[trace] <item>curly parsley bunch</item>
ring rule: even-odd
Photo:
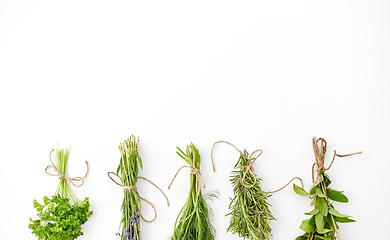
[[[46,196],[43,199],[43,204],[38,203],[38,201],[34,199],[34,208],[36,208],[39,219],[35,220],[30,218],[30,222],[29,227],[39,240],[72,240],[77,238],[83,234],[81,225],[85,224],[93,212],[89,210],[90,205],[88,197],[81,201],[77,199],[71,190],[68,184],[66,174],[66,170],[69,154],[69,149],[57,149],[55,157],[56,162],[57,163],[49,166],[54,167],[60,177],[60,181],[55,194],[51,199]],[[82,180],[86,177],[82,178],[77,178],[69,179],[75,181]],[[78,187],[82,185],[74,185]]]

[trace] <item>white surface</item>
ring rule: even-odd
[[[215,141],[227,140],[250,152],[261,147],[265,152],[254,165],[256,173],[263,178],[262,189],[269,190],[279,188],[295,175],[303,178],[307,190],[311,184],[311,166],[314,161],[311,143],[312,136],[323,137],[328,141],[327,164],[335,148],[341,154],[363,150],[365,154],[337,160],[329,172],[334,189],[343,190],[350,200],[347,204],[335,204],[336,209],[355,218],[357,223],[342,224],[340,231],[343,240],[380,239],[387,235],[389,219],[387,175],[390,164],[389,158],[390,56],[390,3],[386,1],[236,1],[44,1],[0,0],[0,87],[1,122],[0,129],[1,239],[35,239],[28,228],[28,219],[35,216],[32,201],[54,193],[59,179],[45,175],[44,170],[49,163],[48,154],[58,141],[61,147],[73,146],[68,167],[71,176],[83,175],[85,170],[84,160],[90,160],[90,172],[83,187],[72,189],[79,198],[90,197],[94,214],[84,227],[84,235],[78,239],[115,239],[120,217],[121,189],[109,180],[105,173],[116,170],[119,159],[118,143],[132,134],[140,136],[140,151],[145,167],[140,173],[158,184],[169,196],[171,207],[167,207],[161,194],[146,182],[139,182],[140,194],[154,203],[158,211],[158,219],[152,224],[142,223],[143,240],[166,239],[172,234],[174,221],[187,196],[190,171],[183,170],[169,192],[167,187],[174,174],[185,163],[175,153],[175,146],[183,148],[192,141],[200,150],[202,158],[201,170],[208,189],[219,189],[221,196],[213,204],[217,234],[216,240],[240,238],[225,232],[229,219],[225,217],[232,192],[228,176],[239,155],[228,145],[217,145],[215,153],[217,173],[212,173],[209,150]],[[291,186],[268,199],[273,206],[271,210],[278,221],[272,221],[274,240],[294,239],[303,232],[298,227],[311,207],[309,200],[295,194]],[[145,207],[144,215],[152,218],[152,209]]]

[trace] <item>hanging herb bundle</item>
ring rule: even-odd
[[[67,148],[66,150],[57,148],[55,158],[56,165],[51,160],[51,151],[50,154],[50,161],[53,163],[47,167],[45,171],[49,176],[59,176],[60,182],[54,195],[51,199],[46,196],[43,199],[43,204],[38,203],[38,201],[34,199],[34,207],[37,210],[39,219],[35,220],[30,219],[29,227],[39,240],[52,240],[56,239],[67,240],[72,240],[77,238],[81,235],[83,235],[81,225],[85,224],[93,212],[89,210],[90,205],[88,197],[82,201],[78,200],[70,188],[67,181],[68,179],[74,186],[79,187],[83,185],[84,179],[88,173],[88,162],[86,162],[87,166],[87,174],[83,177],[70,178],[66,176],[66,169],[70,152]],[[50,174],[47,171],[51,167],[55,170],[56,174]],[[73,182],[82,180],[81,184],[77,185]]]
[[[215,230],[211,223],[212,221],[212,210],[207,203],[206,199],[212,200],[218,197],[218,192],[212,191],[202,196],[200,185],[200,181],[202,181],[204,189],[205,184],[201,176],[200,167],[201,158],[198,150],[192,142],[186,149],[186,154],[181,149],[177,147],[177,154],[186,161],[190,165],[181,167],[177,172],[168,188],[169,189],[180,170],[185,167],[191,168],[190,187],[189,195],[186,202],[182,209],[181,209],[175,222],[173,236],[169,239],[174,240],[215,240]]]
[[[122,215],[119,230],[116,234],[121,240],[141,240],[140,221],[141,219],[147,222],[152,222],[157,218],[156,210],[150,202],[139,196],[136,185],[138,179],[141,178],[149,182],[161,191],[165,197],[169,207],[169,202],[162,190],[149,180],[143,177],[138,176],[139,167],[143,169],[142,160],[138,153],[139,139],[136,140],[136,136],[131,136],[130,138],[119,145],[120,152],[121,156],[119,165],[117,169],[116,174],[112,172],[107,172],[110,179],[123,188],[123,192],[124,196],[121,209]],[[154,219],[149,221],[144,218],[141,213],[141,204],[140,199],[145,201],[153,207],[155,215]],[[110,174],[116,175],[121,180],[121,184],[116,182],[115,180],[111,178]]]
[[[230,223],[227,231],[236,234],[245,239],[259,240],[272,239],[272,230],[270,226],[270,220],[276,220],[269,209],[270,205],[267,200],[271,193],[277,192],[283,189],[295,179],[299,179],[303,185],[301,178],[296,177],[292,179],[283,187],[275,191],[269,192],[264,192],[260,187],[260,182],[263,180],[254,173],[253,164],[263,151],[259,149],[253,152],[250,156],[245,149],[243,153],[232,144],[225,141],[218,141],[212,146],[211,155],[213,170],[215,171],[212,152],[214,147],[217,143],[225,143],[234,147],[240,154],[239,158],[230,177],[233,186],[234,196],[229,206],[229,210],[232,210],[225,216],[230,216]],[[259,152],[255,158],[254,155],[258,152]]]
[[[338,202],[348,202],[348,198],[340,191],[330,188],[331,181],[329,177],[325,172],[330,169],[336,156],[341,157],[351,156],[357,154],[361,154],[361,152],[351,154],[341,155],[337,154],[335,150],[333,158],[328,168],[324,168],[324,160],[327,142],[322,138],[316,139],[314,136],[313,141],[313,145],[316,161],[313,165],[312,170],[312,176],[313,184],[308,194],[304,189],[294,185],[294,190],[298,195],[307,196],[312,200],[311,205],[314,205],[314,210],[304,214],[312,216],[308,219],[301,222],[300,229],[306,232],[301,236],[297,237],[296,240],[335,240],[337,234],[337,239],[341,239],[338,231],[339,227],[337,223],[341,223],[356,222],[348,216],[342,214],[335,210],[331,200]],[[317,166],[317,176],[314,180],[314,170]],[[318,142],[321,142],[321,149],[319,151]]]
[[[271,239],[272,237],[270,222],[272,220],[276,220],[269,209],[270,204],[266,201],[269,195],[261,190],[260,185],[261,178],[257,177],[255,173],[247,174],[247,170],[251,163],[255,160],[244,150],[243,154],[241,154],[237,163],[234,167],[236,170],[232,172],[231,181],[233,186],[234,196],[229,206],[231,212],[226,215],[231,217],[229,226],[227,231],[245,238],[256,240]]]

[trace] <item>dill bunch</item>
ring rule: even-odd
[[[269,209],[271,205],[267,202],[268,194],[262,191],[260,184],[261,179],[253,172],[250,175],[246,170],[252,160],[248,155],[247,151],[245,149],[242,155],[241,153],[239,159],[234,167],[236,170],[232,171],[231,180],[233,186],[234,196],[229,206],[230,212],[225,216],[231,216],[229,225],[227,232],[237,234],[241,237],[254,240],[272,239],[272,230],[270,226],[270,220],[276,220],[271,213]]]
[[[186,161],[191,169],[190,184],[190,191],[186,202],[182,209],[181,209],[175,222],[173,236],[170,237],[171,240],[215,240],[215,230],[211,223],[213,217],[212,210],[205,200],[207,199],[212,200],[218,197],[218,192],[212,191],[204,195],[203,196],[200,190],[200,183],[201,179],[199,170],[201,159],[198,149],[197,149],[192,142],[187,148],[185,154],[181,149],[177,147],[177,154]]]

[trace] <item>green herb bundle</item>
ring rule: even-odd
[[[263,180],[254,173],[253,165],[263,152],[261,149],[252,152],[250,156],[246,150],[242,152],[230,142],[224,141],[216,141],[211,148],[211,157],[214,173],[215,169],[213,158],[213,148],[218,143],[225,143],[230,145],[240,153],[240,156],[232,172],[231,179],[233,187],[234,195],[229,206],[230,212],[225,216],[231,216],[229,226],[227,231],[236,234],[245,239],[259,240],[272,239],[273,235],[270,225],[270,221],[275,219],[269,209],[270,205],[267,200],[271,193],[279,192],[289,185],[294,179],[300,180],[303,189],[303,181],[298,177],[294,177],[285,185],[277,190],[264,192],[260,187],[260,182]]]
[[[143,169],[141,157],[139,156],[138,149],[139,141],[132,135],[128,140],[123,143],[120,143],[119,147],[121,155],[120,163],[117,169],[117,175],[121,177],[121,181],[124,188],[129,187],[123,191],[124,196],[121,210],[122,210],[121,222],[120,224],[119,231],[116,235],[125,240],[141,240],[140,225],[139,200],[140,198],[138,192],[135,187],[138,177],[138,173],[139,167]]]
[[[200,188],[200,181],[203,181],[200,174],[200,166],[201,158],[198,150],[193,143],[187,147],[185,154],[181,149],[177,147],[177,154],[187,162],[190,166],[183,166],[178,172],[184,167],[191,167],[190,188],[189,194],[185,204],[182,209],[181,209],[175,222],[173,236],[169,239],[176,240],[215,240],[215,230],[211,223],[212,221],[212,210],[207,203],[206,199],[212,200],[218,197],[218,192],[212,191],[204,195],[202,195]],[[175,176],[176,178],[177,172]]]
[[[327,170],[331,167],[336,156],[340,157],[344,157],[362,153],[362,152],[344,155],[338,155],[335,150],[333,159],[328,168],[324,168],[324,158],[326,150],[326,141],[321,138],[317,139],[313,137],[313,148],[315,153],[316,161],[313,166],[313,185],[308,194],[304,189],[299,187],[294,184],[294,191],[298,194],[304,196],[309,196],[312,200],[311,205],[315,207],[313,211],[304,214],[311,216],[310,218],[303,221],[299,228],[305,232],[302,236],[297,237],[296,240],[335,240],[337,234],[337,239],[341,239],[338,232],[339,227],[337,223],[342,223],[355,222],[355,220],[349,218],[349,216],[344,215],[335,210],[332,201],[347,203],[349,199],[340,191],[330,188],[331,181],[329,177],[325,172]],[[317,177],[314,181],[314,167],[317,166]],[[321,141],[321,151],[318,149],[318,141]]]
[[[35,220],[30,219],[29,227],[39,240],[55,240],[59,239],[64,240],[70,240],[78,238],[81,235],[83,235],[81,225],[85,224],[93,212],[89,210],[90,205],[88,197],[81,201],[77,199],[70,188],[67,181],[68,180],[74,185],[78,187],[82,185],[87,174],[83,177],[70,178],[66,176],[66,169],[70,150],[58,149],[57,147],[56,151],[55,160],[56,164],[50,165],[45,169],[47,174],[60,177],[60,182],[54,195],[51,199],[46,196],[43,199],[43,204],[38,203],[38,201],[34,200],[34,207],[37,210],[39,219]],[[49,174],[47,170],[49,167],[53,167],[58,174]],[[82,184],[78,185],[74,184],[74,181],[82,181]]]
[[[260,182],[262,179],[258,177],[255,173],[249,174],[246,170],[251,162],[254,158],[249,157],[245,149],[242,155],[241,153],[239,159],[234,167],[236,170],[232,172],[231,181],[233,186],[234,196],[229,206],[231,212],[226,215],[231,217],[229,226],[227,231],[245,238],[256,240],[271,239],[272,236],[270,224],[270,220],[276,220],[273,216],[269,209],[270,204],[266,201],[269,195],[260,188]]]
[[[122,187],[124,196],[121,209],[122,215],[119,230],[115,235],[122,240],[141,240],[140,221],[141,219],[149,223],[154,221],[157,217],[157,213],[152,203],[139,196],[136,185],[138,179],[141,178],[155,186],[163,194],[167,201],[167,205],[169,206],[169,200],[161,189],[151,181],[138,175],[139,167],[143,169],[141,158],[138,153],[139,139],[136,139],[133,135],[129,139],[120,144],[119,148],[121,155],[120,162],[116,173],[108,172],[108,176],[113,182]],[[141,213],[141,204],[140,200],[143,200],[149,204],[154,210],[155,216],[153,220],[146,220]],[[110,175],[111,174],[116,175],[121,181],[121,183],[116,182]]]

